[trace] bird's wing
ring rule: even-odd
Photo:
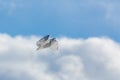
[[[43,44],[43,48],[47,48],[51,46],[51,43],[49,42],[47,43],[44,45]]]
[[[40,42],[44,41],[47,41],[49,39],[49,35],[47,35],[45,36],[38,41],[42,41]]]
[[[37,44],[38,48],[36,50],[47,48],[49,48],[51,45],[50,40],[47,40],[47,41],[43,43],[42,41],[39,45],[39,43]]]
[[[49,37],[49,35],[47,35],[45,36],[38,41],[36,43],[37,46],[45,45],[48,41]]]
[[[52,39],[51,43],[51,47],[49,47],[53,50],[58,50],[58,41],[56,39]]]

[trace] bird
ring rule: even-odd
[[[46,49],[44,48],[49,48],[53,50],[58,50],[58,40],[57,42],[56,38],[51,38],[50,40],[49,36],[51,35],[47,35],[45,36],[36,42],[36,44],[38,48],[35,50]]]

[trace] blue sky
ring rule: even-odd
[[[77,37],[77,38],[80,37],[86,38],[96,36],[105,36],[112,37],[110,38],[117,40],[115,41],[120,41],[120,39],[118,35],[120,35],[120,30],[119,25],[120,27],[119,19],[120,21],[119,12],[120,14],[119,5],[119,1],[110,1],[104,0],[100,1],[92,0],[59,0],[50,0],[52,1],[46,0],[19,0],[21,1],[13,0],[0,0],[0,32],[3,33],[7,33],[14,36],[17,35],[43,35],[50,34],[54,36],[62,36]]]

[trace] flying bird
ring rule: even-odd
[[[58,50],[58,42],[55,38],[49,39],[49,35],[47,35],[45,36],[36,42],[37,47],[39,47],[35,50],[45,49],[43,48],[49,48],[53,50]]]

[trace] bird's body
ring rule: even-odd
[[[37,50],[46,48],[50,48],[56,50],[58,49],[58,42],[55,38],[49,39],[49,35],[46,36],[42,38],[38,41],[36,43],[37,47],[38,46]]]

